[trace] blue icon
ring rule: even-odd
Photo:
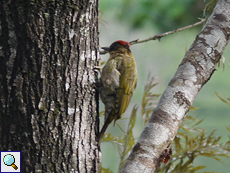
[[[12,166],[16,171],[18,168],[15,164],[15,159],[13,155],[12,154],[8,154],[4,156],[3,160],[4,164],[8,166]]]

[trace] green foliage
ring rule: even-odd
[[[110,169],[104,168],[103,169],[102,165],[100,165],[100,172],[103,173],[113,173]]]
[[[123,139],[123,143],[122,148],[118,143],[117,147],[119,152],[120,158],[120,162],[119,169],[123,166],[129,153],[131,150],[135,142],[135,140],[133,134],[133,129],[136,122],[136,115],[137,109],[138,109],[136,105],[133,108],[132,113],[129,120],[128,128],[126,134]]]
[[[209,134],[207,134],[206,130],[198,126],[204,121],[204,119],[200,120],[189,115],[188,114],[182,123],[181,122],[180,128],[171,146],[173,152],[170,159],[167,164],[162,164],[159,168],[157,172],[163,173],[176,172],[196,172],[201,170],[207,166],[204,165],[194,166],[193,163],[198,157],[206,157],[215,159],[217,161],[221,162],[220,157],[230,157],[229,153],[230,149],[230,139],[225,143],[220,142],[221,137],[215,135],[215,129]],[[115,137],[108,133],[103,138],[102,142],[111,142],[118,150],[120,156],[120,160],[119,169],[123,166],[132,148],[135,143],[135,139],[133,133],[136,123],[136,116],[138,107],[136,104],[133,108],[131,116],[130,116],[127,130],[124,136]],[[143,124],[146,124],[155,108],[157,103],[156,99],[160,96],[152,93],[152,89],[157,85],[154,81],[154,77],[152,77],[149,73],[148,77],[148,81],[144,88],[144,92],[141,105],[141,111],[143,122]],[[111,171],[108,169],[101,167],[101,172],[106,172],[110,173]],[[221,100],[225,102],[225,103],[229,103],[230,99],[226,98]],[[194,107],[191,107],[190,110],[196,111],[198,109]],[[226,128],[230,132],[230,126]],[[219,98],[221,96],[217,95]]]
[[[225,95],[224,98],[219,95],[219,94],[215,92],[215,93],[220,100],[229,106],[230,106],[230,98],[227,98]]]
[[[203,12],[203,16],[207,19],[210,15],[214,9],[216,5],[216,3],[219,1],[217,0],[209,0],[204,8]]]
[[[174,29],[188,25],[197,22],[199,18],[203,18],[207,19],[212,12],[218,0],[158,0],[128,0],[116,1],[100,0],[100,11],[104,12],[109,11],[109,12],[114,11],[116,14],[116,18],[120,21],[128,22],[130,27],[133,29],[143,28],[147,24],[149,26],[153,26],[157,28],[162,32],[168,31]]]
[[[155,108],[155,104],[156,106],[158,102],[157,98],[161,95],[157,94],[153,94],[152,91],[152,89],[158,84],[154,82],[155,77],[151,77],[151,73],[149,73],[147,81],[148,81],[144,88],[144,91],[142,101],[142,108],[141,112],[143,120],[144,120],[144,124],[146,124],[150,117],[152,113]]]
[[[230,152],[230,137],[229,135],[229,139],[225,144],[225,150],[229,152]],[[228,126],[227,129],[230,135],[230,126]]]
[[[116,9],[116,14],[117,18],[121,21],[128,22],[131,27],[135,29],[140,28],[148,24],[152,25],[156,27],[161,31],[166,31],[174,29],[194,23],[198,21],[198,18],[201,18],[203,15],[203,8],[205,7],[205,3],[207,3],[214,0],[205,1],[201,0],[141,0],[126,0],[114,2],[106,0],[101,0],[100,5],[100,9],[103,11],[114,9]],[[211,10],[209,5],[206,10]]]
[[[200,156],[209,157],[214,159],[220,162],[221,161],[219,157],[230,157],[227,153],[226,147],[226,143],[221,143],[220,141],[221,137],[214,134],[215,130],[214,130],[208,135],[206,135],[206,130],[198,127],[198,126],[203,120],[196,119],[191,116],[187,116],[181,125],[179,131],[176,136],[172,145],[172,149],[174,154],[172,155],[172,159],[166,164],[162,165],[158,172],[166,173],[167,172],[195,172],[202,169],[207,167],[203,165],[195,166],[193,164],[194,160]]]
[[[219,68],[223,68],[223,72],[225,69],[226,62],[228,66],[229,65],[230,65],[229,61],[222,55],[221,59],[219,60],[218,65]]]

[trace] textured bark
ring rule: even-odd
[[[22,151],[22,172],[97,172],[99,169],[99,154],[97,144],[98,126],[98,95],[95,89],[95,82],[97,78],[93,67],[97,65],[98,53],[98,0],[69,0],[65,1],[51,0],[0,0],[0,7],[0,122],[0,151]]]
[[[202,30],[198,35],[179,66],[175,75],[164,92],[156,109],[141,135],[137,143],[134,147],[126,162],[120,172],[127,173],[127,172],[138,173],[143,172],[147,173],[154,172],[159,164],[162,160],[161,155],[165,149],[171,144],[176,134],[180,124],[186,115],[196,96],[202,87],[210,78],[215,71],[215,67],[220,59],[225,48],[229,40],[230,28],[230,0],[220,0],[206,24]]]

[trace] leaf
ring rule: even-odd
[[[182,147],[180,143],[180,138],[176,137],[175,137],[174,141],[175,145],[175,148],[176,152],[180,152],[182,149]]]
[[[228,100],[226,100],[220,96],[216,91],[215,93],[220,100],[225,103],[229,105],[227,106],[230,106],[229,98],[226,99]]]
[[[157,84],[158,83],[154,83],[154,79],[156,78],[152,77],[151,78],[151,73],[149,73],[148,76],[147,82],[144,88],[144,91],[142,99],[142,107],[141,111],[143,120],[144,120],[144,124],[146,124],[155,108],[158,101],[154,100],[160,96],[161,95],[157,94],[153,94],[151,91]]]
[[[102,141],[103,142],[107,142],[116,141],[116,138],[112,136],[111,135],[110,133],[106,133],[103,138]]]
[[[183,129],[183,130],[191,135],[193,135],[189,130],[182,126],[179,128]]]
[[[190,111],[198,110],[199,108],[192,106],[190,106]]]
[[[206,167],[207,166],[199,166],[195,167],[189,171],[194,172],[200,170]]]
[[[198,127],[197,126],[205,119],[199,120],[188,115],[184,120],[180,127],[180,131],[177,134],[172,144],[173,151],[174,151],[170,161],[170,167],[165,165],[161,166],[158,172],[196,172],[206,167],[205,165],[193,166],[193,162],[198,156],[202,156],[212,158],[220,162],[222,162],[220,157],[225,157],[230,158],[229,150],[230,152],[230,141],[225,143],[221,143],[221,136],[216,136],[215,133],[216,130],[213,130],[210,134],[206,135],[206,130]],[[227,128],[230,134],[230,126]]]
[[[204,119],[203,119],[199,121],[192,126],[193,127],[197,126],[198,125],[204,121]]]
[[[228,127],[226,127],[229,133],[230,133],[230,126]]]
[[[129,122],[126,134],[124,138],[123,137],[124,142],[123,146],[123,150],[121,149],[120,153],[119,151],[120,157],[120,161],[119,168],[121,168],[125,162],[129,152],[130,152],[133,146],[135,141],[134,140],[133,132],[132,132],[135,125],[136,119],[136,114],[138,107],[135,105],[133,108],[132,113],[129,119]]]
[[[109,168],[103,168],[101,165],[100,172],[101,173],[113,173],[112,170],[111,172]]]

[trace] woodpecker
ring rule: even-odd
[[[99,137],[99,145],[104,134],[109,124],[114,120],[114,126],[119,118],[120,118],[127,108],[129,104],[137,84],[137,74],[136,63],[134,58],[130,49],[130,45],[127,41],[118,40],[111,44],[110,47],[103,47],[101,48],[109,52],[110,56],[108,60],[102,70],[100,81],[99,91],[101,99],[105,106],[105,113],[104,124],[101,130]]]

